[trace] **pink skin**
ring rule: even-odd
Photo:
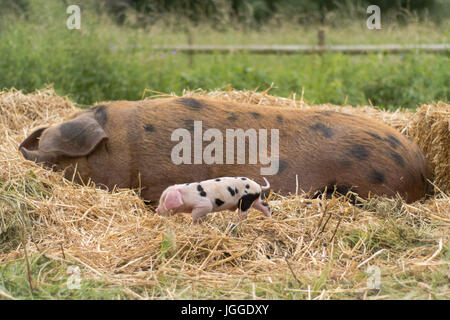
[[[238,200],[247,193],[252,194],[260,193],[270,188],[270,184],[265,177],[266,186],[262,186],[247,178],[237,178],[223,177],[223,178],[207,180],[202,182],[184,185],[178,185],[167,188],[162,194],[158,208],[156,209],[156,213],[160,215],[167,216],[173,213],[191,213],[194,223],[202,221],[208,213],[226,210],[234,210],[239,209],[239,214],[241,219],[245,219],[249,208],[252,207],[264,213],[267,218],[271,216],[269,206],[263,203],[260,196],[254,200],[252,204],[245,211],[237,207]],[[226,189],[231,186],[242,192],[230,195]],[[201,196],[201,194],[197,187],[201,185],[205,187],[205,195]],[[221,199],[222,204],[215,204],[216,199]]]

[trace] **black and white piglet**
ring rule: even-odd
[[[173,185],[167,188],[161,195],[159,205],[155,212],[161,215],[166,216],[172,213],[191,213],[194,222],[198,222],[204,218],[208,213],[226,210],[234,211],[239,208],[240,217],[244,220],[247,216],[247,212],[252,206],[256,209],[264,213],[267,217],[271,217],[269,205],[261,201],[261,192],[270,189],[270,183],[264,178],[266,186],[262,186],[252,180],[245,177],[222,177],[220,178],[207,180],[199,182]]]

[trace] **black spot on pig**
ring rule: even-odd
[[[220,182],[222,180],[218,178],[219,179],[215,179],[215,181]]]
[[[194,121],[192,120],[184,120],[184,125],[185,129],[186,129],[191,132],[195,131],[194,130]]]
[[[180,98],[182,99],[178,99],[177,102],[178,103],[186,107],[193,109],[201,109],[203,106],[203,104],[199,101],[193,98]]]
[[[370,174],[369,174],[368,178],[370,182],[376,184],[380,184],[385,182],[385,175],[381,172],[375,169],[374,168]]]
[[[284,120],[282,116],[281,115],[277,115],[276,117],[278,122],[281,123],[283,123]]]
[[[260,194],[260,193],[254,193],[250,194],[246,194],[241,197],[238,201],[238,205],[237,203],[238,208],[242,211],[246,211],[251,207],[255,200],[259,198]]]
[[[347,149],[346,154],[358,160],[366,160],[369,155],[369,151],[366,146],[359,144],[355,144],[357,145],[352,145],[351,147]]]
[[[400,142],[398,139],[391,135],[388,135],[386,139],[385,139],[390,145],[393,149],[395,149],[402,144]]]
[[[370,132],[365,132],[373,138],[377,140],[382,140],[382,139],[378,134]]]
[[[245,188],[249,189],[250,187],[250,185],[248,184],[246,184]]]
[[[310,129],[316,132],[318,132],[322,135],[327,138],[331,138],[334,134],[334,130],[331,128],[321,123],[317,123],[309,127]]]
[[[260,118],[261,116],[261,114],[257,112],[251,112],[252,117],[256,119]]]
[[[247,180],[247,178],[245,177],[241,177],[241,180]]]
[[[206,193],[201,185],[199,184],[197,187],[197,189],[202,197],[206,197],[207,194]]]
[[[395,152],[393,150],[390,154],[391,158],[395,161],[396,164],[402,167],[405,165],[405,162],[402,156]]]
[[[234,113],[230,113],[232,114],[227,118],[227,120],[232,121],[233,121],[233,122],[237,120],[238,118]]]
[[[288,162],[286,160],[282,159],[280,159],[279,162],[279,168],[278,173],[282,173],[288,166]]]
[[[230,187],[228,185],[227,189],[231,195],[231,196],[235,196],[235,190],[234,190]]]
[[[215,203],[218,207],[224,204],[224,203],[225,202],[220,199],[216,198],[215,201]]]
[[[155,130],[154,126],[150,124],[146,124],[145,126],[144,124],[144,130],[147,132],[154,132]]]

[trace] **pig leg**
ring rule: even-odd
[[[243,220],[247,219],[248,213],[248,209],[247,211],[243,211],[239,209],[239,216],[241,220]]]
[[[260,198],[254,202],[253,206],[255,209],[260,211],[263,212],[266,217],[271,217],[271,214],[269,205],[265,203],[264,204]]]
[[[212,211],[212,207],[211,205],[209,206],[205,206],[197,207],[193,208],[192,212],[191,213],[193,220],[194,223],[200,223],[205,220],[207,214],[211,212]]]

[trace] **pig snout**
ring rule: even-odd
[[[155,211],[158,215],[166,217],[170,216],[170,211],[165,209],[166,208],[162,208],[158,207]]]
[[[263,202],[261,198],[258,198],[255,202],[253,206],[256,209],[260,211],[267,217],[271,217],[271,215],[270,206],[266,203]]]

